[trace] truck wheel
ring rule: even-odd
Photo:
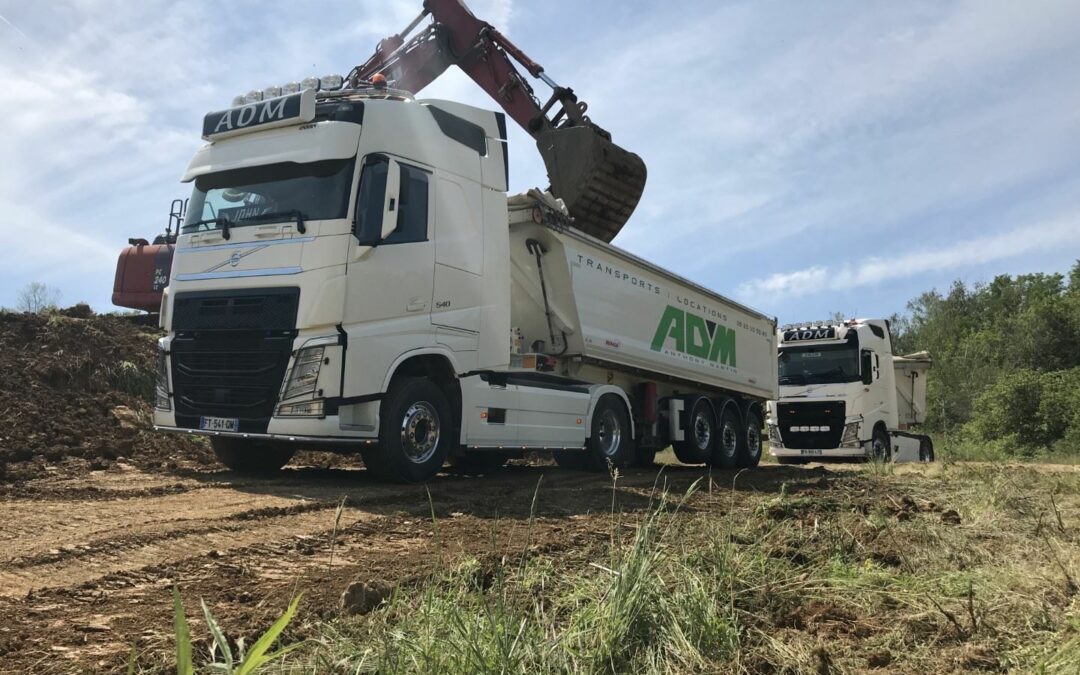
[[[933,462],[935,459],[933,444],[931,438],[927,436],[922,436],[920,439],[920,454],[919,456],[920,462],[926,463]]]
[[[743,444],[742,438],[742,429],[738,415],[729,405],[723,411],[721,415],[718,433],[710,462],[712,466],[724,469],[734,468],[739,465],[740,455],[740,448]]]
[[[672,447],[679,461],[684,464],[702,464],[708,462],[712,454],[717,434],[716,422],[712,407],[708,400],[702,397],[697,399],[691,409],[684,435],[684,440],[673,442]]]
[[[426,378],[414,377],[400,380],[394,383],[383,402],[380,417],[380,446],[364,455],[365,463],[375,474],[384,479],[408,482],[423,482],[433,477],[442,467],[449,447],[456,439],[451,438],[453,426],[451,413],[445,395],[436,385]]]
[[[632,436],[629,415],[622,400],[614,395],[608,394],[601,397],[594,408],[591,425],[591,433],[586,445],[587,466],[594,470],[604,470],[609,467],[620,468],[629,464],[635,459],[634,440]]]
[[[746,423],[744,432],[741,436],[743,442],[739,450],[738,466],[742,468],[752,468],[758,465],[762,455],[763,443],[761,434],[762,422],[760,414],[753,410],[749,410],[746,416]]]
[[[270,473],[280,470],[294,455],[295,449],[290,446],[254,439],[227,437],[211,437],[211,446],[218,460],[228,468],[239,473],[251,474]]]
[[[873,460],[884,462],[891,461],[892,457],[888,434],[883,427],[876,427],[873,433],[871,444],[871,456]]]

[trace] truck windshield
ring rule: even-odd
[[[273,222],[282,222],[295,219],[312,220],[344,218],[347,213],[355,159],[303,163],[281,163],[217,172],[197,177],[182,233]]]
[[[779,385],[800,385],[850,382],[859,380],[859,350],[856,343],[850,342],[842,345],[829,345],[783,349],[779,355]]]

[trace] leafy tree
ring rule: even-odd
[[[892,317],[897,354],[927,349],[936,362],[928,384],[928,426],[942,430],[971,422],[967,429],[983,441],[1009,436],[1025,448],[1050,447],[1073,432],[1080,438],[1080,418],[1073,422],[1071,407],[1077,399],[1068,396],[1069,386],[1080,386],[1080,376],[1070,374],[1080,367],[1080,260],[1066,276],[1059,274],[1000,275],[988,283],[970,287],[957,280],[945,295],[933,289],[908,303],[908,315]],[[1064,407],[1060,416],[1045,406]]]

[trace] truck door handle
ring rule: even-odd
[[[408,312],[421,311],[428,307],[428,302],[424,300],[417,298],[413,298],[408,301],[406,308]]]

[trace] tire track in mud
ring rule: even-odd
[[[274,481],[184,485],[159,495],[130,498],[64,501],[31,499],[0,504],[0,518],[10,524],[0,534],[0,597],[18,597],[34,591],[83,586],[114,574],[167,565],[212,551],[219,554],[261,542],[271,544],[333,529],[333,513],[346,497],[340,527],[345,530],[363,521],[383,517],[387,511],[415,512],[418,518],[429,514],[430,509],[424,489],[412,486],[342,484],[336,481],[313,485],[304,480],[280,479]],[[459,490],[473,481],[450,478],[432,490],[432,501],[445,513],[459,498],[484,498],[467,487],[465,496]],[[520,490],[519,480],[487,495],[498,501],[498,495]],[[575,487],[582,481],[573,479],[565,485]]]
[[[0,636],[0,656],[12,667],[35,672],[102,672],[121,667],[134,644],[142,655],[165,655],[171,650],[171,587],[179,585],[186,603],[205,599],[220,619],[232,628],[268,625],[299,589],[303,589],[306,616],[335,616],[341,591],[354,579],[380,579],[406,590],[470,557],[479,561],[484,575],[492,560],[527,555],[556,556],[562,564],[583,568],[603,550],[612,535],[612,497],[621,513],[645,512],[652,502],[657,472],[633,471],[617,478],[536,466],[512,466],[480,477],[441,475],[426,486],[378,484],[357,470],[290,469],[272,479],[245,479],[219,471],[185,476],[138,473],[40,481],[22,499],[0,500],[1,537],[0,548],[0,614],[8,617]],[[670,475],[674,495],[701,476],[701,471],[686,470]],[[346,500],[334,538],[335,514],[343,496]]]

